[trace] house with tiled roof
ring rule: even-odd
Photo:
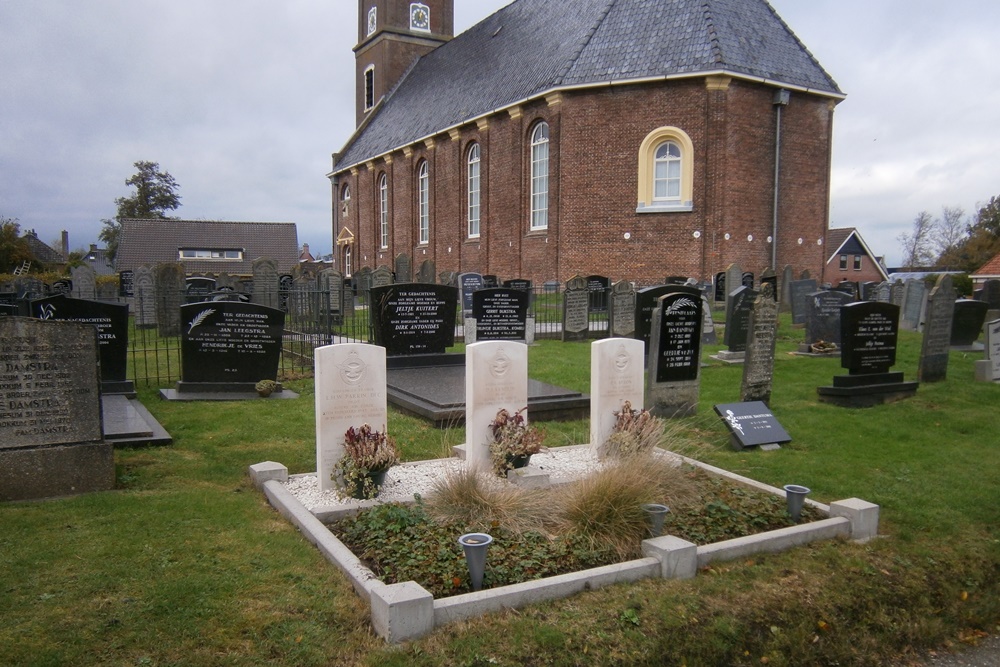
[[[1000,280],[1000,252],[973,273],[969,275],[973,282],[974,288],[981,288],[987,280]]]
[[[837,228],[828,230],[825,244],[829,252],[823,270],[821,282],[829,283],[835,285],[843,281],[862,283],[867,282],[882,282],[889,279],[886,269],[883,265],[881,257],[877,256],[872,252],[860,233],[855,227]]]
[[[41,264],[48,267],[56,267],[65,264],[67,260],[66,256],[61,252],[53,248],[39,239],[34,229],[25,231],[23,237],[36,261]]]
[[[828,217],[833,110],[845,94],[765,0],[516,0],[458,36],[453,35],[454,0],[359,0],[356,64],[357,129],[334,157],[331,173],[336,267],[348,274],[362,267],[390,266],[400,257],[422,274],[471,271],[543,281],[595,274],[652,284],[677,274],[705,279],[734,262],[755,271],[772,266],[822,273]]]
[[[236,222],[160,219],[122,219],[115,268],[119,271],[134,270],[142,265],[155,265],[159,263],[181,262],[188,274],[209,274],[252,275],[252,262],[260,257],[275,260],[279,273],[290,273],[298,263],[299,251],[296,223],[262,222]]]

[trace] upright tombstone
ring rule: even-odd
[[[458,289],[445,285],[409,283],[371,288],[371,312],[373,342],[385,348],[388,356],[403,356],[421,354],[443,354],[447,347],[454,345],[455,331],[455,318],[458,296]]]
[[[134,393],[133,383],[127,379],[128,337],[128,325],[129,309],[126,304],[110,303],[72,298],[62,295],[31,301],[31,311],[33,316],[43,320],[62,321],[73,321],[92,326],[97,332],[102,393]]]
[[[906,282],[902,307],[900,328],[914,331],[922,331],[926,309],[928,291],[925,283],[921,280],[910,280]]]
[[[845,293],[850,296],[852,301],[860,300],[859,299],[858,283],[853,281],[841,280],[834,289]]]
[[[621,338],[609,338],[591,344],[590,408],[590,447],[592,452],[599,456],[604,455],[604,446],[614,429],[616,413],[622,410],[623,405],[627,400],[633,409],[641,409],[644,404],[644,345],[640,340]]]
[[[793,281],[789,286],[791,304],[792,323],[798,325],[805,325],[808,315],[810,296],[817,291],[817,284],[815,280],[811,279]]]
[[[751,272],[743,272],[741,276],[740,283],[744,286],[753,289],[755,285],[755,275]]]
[[[714,290],[713,294],[715,303],[725,302],[726,298],[726,272],[716,272],[713,283]]]
[[[472,296],[475,291],[483,288],[483,279],[481,274],[472,272],[466,272],[458,275],[457,279],[460,292],[462,315],[463,319],[471,317],[472,307]]]
[[[527,342],[527,318],[529,303],[529,294],[521,290],[499,287],[481,289],[473,294],[473,303],[472,312],[474,323],[474,338],[471,342],[468,338],[469,329],[466,330],[466,343],[493,340],[510,340]]]
[[[102,416],[98,369],[99,363],[96,329],[88,324],[65,321],[49,321],[11,316],[0,318],[0,424],[0,501],[30,500],[113,489],[115,480],[113,446],[103,440]]]
[[[777,301],[779,297],[778,288],[778,279],[774,270],[769,268],[762,272],[759,282],[760,291],[762,291],[765,284],[771,284],[771,294],[773,299]]]
[[[877,296],[876,291],[878,287],[879,283],[872,281],[865,281],[860,284],[860,300],[869,301],[877,300]]]
[[[889,303],[902,307],[905,294],[905,284],[901,279],[897,279],[890,285],[889,296]]]
[[[192,276],[185,279],[185,303],[195,303],[210,300],[212,293],[216,291],[216,279],[206,276]]]
[[[134,324],[136,328],[150,328],[156,326],[157,302],[153,271],[146,264],[135,268],[133,277],[134,303]]]
[[[965,299],[957,299],[954,305],[951,338],[950,343],[952,347],[970,349],[981,349],[976,347],[976,342],[982,332],[988,309],[988,304],[979,300]]]
[[[187,393],[200,393],[245,394],[254,392],[256,383],[261,380],[277,378],[285,316],[284,311],[257,304],[231,301],[215,301],[186,304],[180,308],[183,327],[181,334],[181,380],[177,384],[176,393],[167,397],[174,398]],[[275,392],[283,391],[279,385]]]
[[[749,320],[745,360],[741,385],[741,402],[759,401],[769,406],[772,388],[775,348],[778,320],[778,305],[773,299],[770,282],[762,282],[760,292],[753,304]]]
[[[832,385],[817,388],[820,401],[844,407],[860,408],[888,403],[911,397],[916,393],[918,382],[904,382],[903,373],[889,371],[895,363],[899,323],[899,307],[893,304],[876,302],[856,302],[844,306],[841,310],[841,366],[849,371],[848,375],[834,376]]]
[[[759,292],[742,285],[731,291],[727,301],[726,324],[724,332],[724,343],[728,349],[718,353],[715,357],[720,360],[733,363],[739,363],[744,360],[748,334],[750,314]]]
[[[276,261],[265,258],[258,258],[253,261],[252,265],[253,285],[252,302],[269,308],[281,309],[281,300],[279,279]]]
[[[332,477],[334,467],[344,455],[345,434],[350,427],[359,428],[366,424],[384,433],[387,424],[386,351],[384,347],[359,343],[345,343],[320,347],[315,350],[315,409],[317,474],[321,491],[335,490],[337,483]]]
[[[919,382],[936,382],[946,379],[950,348],[952,324],[956,293],[950,275],[941,274],[927,299],[926,314],[917,377]]]
[[[984,324],[985,338],[985,359],[975,361],[975,377],[976,381],[993,382],[1000,382],[1000,318]]]
[[[608,307],[608,291],[611,285],[611,279],[605,276],[595,275],[591,275],[586,278],[587,287],[589,295],[589,310],[592,312],[606,312]]]
[[[575,276],[566,282],[563,298],[562,342],[585,340],[589,334],[589,312],[590,294],[587,281],[579,276]]]
[[[660,297],[654,313],[648,363],[648,372],[645,395],[647,408],[655,415],[670,418],[691,415],[697,411],[700,385],[700,346],[702,322],[702,302],[699,294],[692,294],[682,291],[675,291]]]
[[[1000,279],[987,279],[984,283],[978,298],[987,303],[990,311],[1000,311]]]
[[[96,271],[88,263],[71,268],[72,292],[72,296],[81,299],[97,299]]]
[[[371,297],[370,293],[372,286],[372,271],[370,267],[365,266],[354,273],[353,277],[356,295],[362,303],[369,304]]]
[[[434,262],[431,260],[424,260],[421,264],[418,273],[416,282],[426,284],[434,284],[436,281],[436,270]]]
[[[831,353],[841,344],[841,308],[852,302],[851,296],[846,293],[834,290],[824,290],[810,294],[805,333],[805,342],[800,352],[809,353]]]
[[[118,292],[118,296],[124,298],[130,298],[134,296],[134,271],[131,270],[118,271],[118,283],[119,287]]]
[[[791,310],[792,305],[791,284],[794,280],[793,270],[791,265],[785,265],[782,271],[780,282],[780,297],[779,302],[782,311],[787,312]]]
[[[612,337],[633,338],[635,331],[636,291],[629,281],[618,281],[611,287],[609,314],[609,330]]]
[[[394,264],[396,282],[404,283],[413,282],[412,269],[412,263],[410,258],[406,253],[401,253],[396,256]]]
[[[701,343],[708,345],[714,345],[718,343],[715,324],[712,313],[711,305],[706,294],[703,292],[701,296],[702,302],[702,320]]]
[[[344,314],[344,281],[343,274],[333,269],[324,269],[317,275],[317,290],[319,301],[319,313],[321,317],[329,317],[332,324],[339,324],[343,322]]]
[[[465,395],[466,417],[466,463],[471,466],[488,468],[490,463],[489,445],[491,440],[489,425],[495,418],[499,409],[506,409],[510,414],[527,407],[528,400],[527,346],[521,343],[506,341],[483,341],[466,346],[466,390]]]
[[[371,288],[385,287],[394,283],[392,271],[387,265],[380,265],[371,274]]]
[[[499,280],[497,275],[492,274],[484,274],[483,277],[483,287],[488,289],[491,288],[495,288],[500,286]]]
[[[730,296],[738,287],[742,286],[742,281],[743,271],[740,265],[733,263],[728,266],[725,273],[725,279],[724,283],[726,292],[725,295],[725,312],[729,312],[730,304],[729,306]]]
[[[677,289],[681,286],[669,285],[658,285],[640,289],[636,291],[634,322],[634,338],[644,341],[644,346],[648,354],[651,337],[653,314],[657,306],[658,298]]]
[[[874,297],[870,300],[886,303],[891,303],[891,289],[892,285],[887,281],[883,281],[876,286],[874,291],[875,291]]]
[[[161,263],[156,266],[154,275],[156,320],[159,337],[175,337],[181,335],[181,320],[180,309],[185,288],[185,274],[183,265],[176,263]]]

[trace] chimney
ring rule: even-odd
[[[61,234],[62,254],[67,257],[69,253],[69,236],[67,230],[62,230]]]

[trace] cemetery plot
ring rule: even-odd
[[[527,315],[530,296],[526,291],[506,288],[489,288],[474,292],[472,313],[475,320],[475,341],[496,340],[526,340],[527,332]]]

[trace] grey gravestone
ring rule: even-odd
[[[692,294],[686,291],[674,291],[658,298],[653,317],[646,390],[646,406],[655,415],[670,418],[691,415],[697,411],[700,374],[700,346],[702,322],[702,304],[700,293]]]
[[[733,263],[728,266],[725,273],[725,282],[726,298],[725,312],[729,312],[730,305],[729,304],[730,294],[742,285],[742,278],[743,272],[740,265]]]
[[[375,288],[371,292],[372,303],[371,313],[374,344],[385,347],[388,356],[400,356],[424,354],[442,354],[455,343],[455,321],[458,293],[456,288],[444,285],[428,285],[416,283],[408,283]]]
[[[708,345],[714,345],[718,343],[714,319],[713,320],[711,305],[705,293],[702,293],[701,297],[702,301],[702,306],[703,322],[701,334],[701,343]]]
[[[527,334],[527,315],[529,304],[529,294],[524,291],[511,288],[496,287],[479,290],[473,294],[473,316],[475,320],[475,338],[477,342],[491,340],[512,340],[525,341]]]
[[[0,501],[37,499],[111,489],[115,480],[113,445],[103,441],[101,400],[99,390],[97,333],[92,326],[76,322],[43,321],[31,318],[3,317],[0,322],[0,398]]]
[[[143,265],[134,270],[134,321],[136,328],[148,328],[156,326],[156,296],[153,272],[148,266]]]
[[[563,295],[562,342],[585,340],[589,334],[589,288],[586,280],[578,275],[567,281]]]
[[[810,295],[805,332],[805,344],[809,346],[815,346],[821,343],[826,343],[839,346],[841,342],[841,308],[852,301],[852,297],[846,293],[833,290],[823,290]]]
[[[776,336],[778,321],[778,307],[772,296],[770,283],[763,282],[758,296],[754,301],[749,320],[745,359],[741,387],[741,401],[759,401],[769,405],[772,387]]]
[[[395,259],[395,270],[396,282],[405,283],[412,282],[412,263],[408,255],[404,253],[400,253]]]
[[[71,277],[73,288],[72,296],[76,298],[91,299],[97,298],[96,273],[93,268],[87,264],[71,268]]]
[[[951,276],[946,274],[939,277],[927,300],[926,314],[917,377],[919,382],[935,382],[945,380],[947,376],[953,315],[956,295]]]
[[[792,281],[789,287],[791,302],[792,324],[805,324],[807,320],[810,296],[817,291],[817,282],[811,279]]]
[[[741,358],[745,353],[749,328],[749,321],[754,302],[758,295],[757,292],[745,286],[741,286],[730,292],[727,302],[726,325],[724,333],[724,343],[727,347],[729,353],[738,353]]]
[[[471,317],[472,307],[472,296],[475,291],[484,288],[482,274],[471,272],[459,274],[457,278],[460,295],[463,317]]]
[[[223,290],[236,291],[239,287],[236,277],[222,271],[216,278],[216,290]]]
[[[392,272],[387,265],[377,266],[371,275],[371,288],[385,287],[394,283]]]
[[[418,273],[416,282],[427,284],[434,284],[436,281],[436,270],[434,262],[431,260],[426,260],[421,263]]]
[[[163,263],[156,266],[154,275],[156,320],[159,337],[175,337],[181,335],[181,327],[180,308],[185,285],[184,266],[178,263]]]
[[[192,276],[185,279],[185,303],[195,303],[203,301],[210,300],[212,293],[216,291],[216,282],[214,278],[203,276]]]
[[[592,312],[606,312],[608,307],[608,301],[607,294],[612,282],[608,277],[596,275],[592,275],[585,278],[589,295],[589,310]]]
[[[880,282],[875,289],[875,295],[872,300],[885,303],[891,303],[891,285],[888,281]]]
[[[851,296],[852,301],[859,300],[858,287],[856,282],[844,280],[838,283],[838,284],[834,289],[845,293]]]
[[[333,269],[325,269],[318,274],[317,285],[320,301],[320,314],[324,316],[329,315],[333,320],[333,324],[340,324],[343,320],[345,299],[343,274]]]
[[[220,301],[186,304],[180,308],[183,324],[181,347],[182,379],[177,385],[177,392],[253,392],[256,382],[266,379],[276,380],[285,318],[284,311],[252,303]]]
[[[876,300],[876,290],[878,286],[878,283],[871,281],[866,281],[860,284],[861,295],[860,296],[861,300],[870,301]]]
[[[900,328],[916,331],[920,331],[923,324],[928,290],[925,283],[921,280],[909,280],[906,284],[901,312]]]
[[[901,279],[898,279],[890,285],[889,302],[895,305],[902,307],[905,293],[905,285]]]
[[[30,302],[32,315],[38,319],[56,321],[74,321],[93,326],[97,332],[102,388],[103,393],[130,393],[134,391],[134,386],[127,378],[128,338],[128,325],[129,309],[126,304],[109,303],[67,297],[62,294]]]
[[[636,292],[631,283],[627,281],[619,281],[611,287],[611,303],[609,311],[609,328],[613,337],[623,337],[630,338],[634,336],[635,330],[635,318]]]
[[[855,302],[841,308],[842,343],[841,366],[849,370],[849,375],[833,377],[833,386],[817,387],[820,401],[851,408],[869,407],[905,399],[914,396],[919,382],[904,382],[902,372],[893,372],[889,370],[895,362],[899,323],[899,307],[893,304],[876,302]]]
[[[960,299],[955,302],[953,315],[951,339],[950,344],[954,347],[971,347],[975,344],[983,330],[986,316],[989,306],[985,302],[968,299]]]
[[[454,287],[458,287],[458,273],[451,271],[444,271],[439,273],[438,280],[440,284]]]
[[[778,287],[778,279],[776,273],[771,269],[767,269],[762,274],[759,281],[761,289],[758,291],[762,291],[763,285],[770,284],[772,288],[771,291],[772,298],[777,301],[779,296]]]
[[[787,311],[791,309],[792,299],[790,286],[794,279],[793,274],[793,268],[789,265],[785,265],[780,280],[780,304],[783,311]]]
[[[253,285],[252,302],[263,306],[276,309],[281,308],[281,300],[279,279],[276,262],[266,258],[257,258],[252,264]]]
[[[356,294],[362,303],[368,304],[370,301],[370,291],[372,287],[372,271],[370,267],[363,267],[354,273],[353,277]]]
[[[731,435],[733,449],[739,451],[750,446],[776,445],[790,442],[791,438],[787,432],[780,424],[766,404],[760,401],[751,401],[738,403],[714,405],[713,409],[723,420]]]
[[[45,285],[39,278],[30,277],[17,277],[14,282],[15,291],[19,299],[24,300],[28,300],[45,297]]]
[[[724,302],[726,298],[726,272],[719,272],[715,274],[713,283],[714,289],[713,295],[715,303]]]
[[[996,279],[989,279],[984,282],[981,293],[978,298],[988,304],[990,310],[1000,310],[1000,280]]]
[[[984,325],[985,341],[985,359],[976,361],[975,368],[975,376],[977,381],[1000,382],[1000,319],[989,322]]]

